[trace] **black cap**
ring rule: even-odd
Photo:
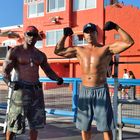
[[[86,24],[83,28],[83,32],[87,33],[86,32],[88,28],[89,30],[89,28],[93,30],[93,31],[97,31],[96,26],[96,25],[92,23],[90,23]]]

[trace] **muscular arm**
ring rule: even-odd
[[[47,61],[47,56],[46,58],[45,54],[43,54],[43,62],[42,60],[40,67],[41,65],[41,67],[45,73],[51,80],[56,80],[57,82],[59,78],[60,80],[60,78],[51,68]]]
[[[8,84],[9,81],[11,81],[11,75],[10,74],[12,70],[15,66],[16,62],[16,58],[13,50],[12,47],[7,53],[6,58],[3,64],[3,72],[2,70],[3,76],[3,80]]]
[[[63,36],[61,39],[56,45],[54,53],[57,55],[62,56],[68,58],[72,58],[76,57],[76,53],[77,53],[76,47],[71,47],[65,48],[64,46],[66,38],[66,36]]]
[[[134,43],[134,41],[129,34],[120,27],[117,25],[116,32],[117,30],[120,35],[122,39],[123,40],[117,41],[114,43],[109,45],[109,49],[111,53],[115,54],[120,53],[126,50],[131,47]]]

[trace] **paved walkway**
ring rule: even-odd
[[[38,140],[81,140],[81,136],[80,131],[75,128],[75,124],[73,123],[71,118],[63,117],[55,117],[49,116],[47,120],[47,124],[45,128],[39,131],[39,133]],[[123,140],[140,140],[140,133],[137,133],[123,132]],[[93,126],[93,130],[92,131],[93,133],[92,140],[103,140],[103,138],[102,133],[101,133],[97,131],[95,126]],[[29,136],[29,131],[27,127],[26,133],[22,135],[17,136],[16,139],[17,140],[29,140],[28,134]],[[4,136],[1,131],[0,136],[0,140],[5,140],[5,136]]]
[[[73,123],[71,118],[50,116],[48,117],[47,118],[47,124],[45,128],[39,131],[39,135],[38,140],[81,140],[81,136],[80,131],[75,128],[75,124]],[[68,96],[64,96],[62,93],[58,93],[57,91],[57,98],[56,96],[52,96],[52,93],[48,93],[48,91],[46,96],[45,97],[46,106],[49,107],[53,105],[58,107],[59,106],[60,108],[64,106],[69,107],[69,105],[71,102],[71,96],[67,95]],[[123,132],[123,140],[140,140],[140,131],[137,133]],[[93,130],[92,131],[93,133],[92,140],[103,140],[103,138],[102,133],[98,132],[97,133],[96,127],[93,126]],[[27,130],[25,134],[16,137],[16,140],[29,140],[28,136],[29,132],[28,127]],[[7,93],[3,94],[0,94],[0,103],[3,102],[7,101],[6,100],[5,95],[6,97]],[[0,140],[5,140],[5,138],[4,133],[3,135],[1,130],[0,133]],[[140,111],[139,107],[135,108],[137,116],[139,114],[138,111]],[[128,110],[133,110],[135,109],[129,108],[125,108]],[[63,98],[60,98],[59,95],[60,94]],[[63,103],[62,99],[65,99]],[[55,93],[54,89],[52,92]],[[138,129],[140,130],[140,128]],[[62,100],[59,100],[60,99]],[[56,101],[58,102],[55,102]]]

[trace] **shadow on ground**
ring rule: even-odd
[[[75,128],[75,124],[72,122],[64,122],[52,120],[54,121],[48,121],[46,127],[40,130],[39,129],[39,133],[38,140],[81,140],[81,134],[79,130]],[[138,133],[123,132],[123,140],[140,140],[140,134]],[[98,132],[95,126],[93,126],[92,129],[92,140],[103,140],[103,136],[102,133]],[[29,140],[29,130],[27,127],[25,134],[19,135],[16,136],[16,140]],[[0,133],[0,140],[5,140],[5,135],[1,133],[3,132],[1,130]]]

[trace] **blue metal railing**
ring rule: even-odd
[[[59,110],[57,109],[46,108],[47,113],[56,115],[67,116],[74,117],[74,122],[76,117],[77,111],[76,113],[77,107],[77,102],[79,91],[79,86],[81,83],[81,79],[79,78],[62,78],[64,79],[64,83],[68,83],[73,85],[72,88],[72,110],[70,111]],[[118,83],[124,85],[131,85],[140,86],[140,79],[118,79]],[[133,123],[135,125],[140,125],[140,119],[137,119],[135,122],[135,118],[122,118],[123,123],[127,123],[131,122],[131,124]],[[48,78],[41,77],[41,78],[39,79],[41,83],[42,82],[46,83],[48,82],[50,83],[54,83],[57,81],[53,81]],[[108,77],[107,82],[109,85],[113,85],[114,87],[115,82],[114,78],[109,78]],[[0,108],[6,108],[5,105],[7,104],[0,104]],[[2,76],[0,76],[0,81],[2,80]],[[138,105],[140,103],[139,101],[136,101]],[[118,103],[120,103],[119,101]]]

